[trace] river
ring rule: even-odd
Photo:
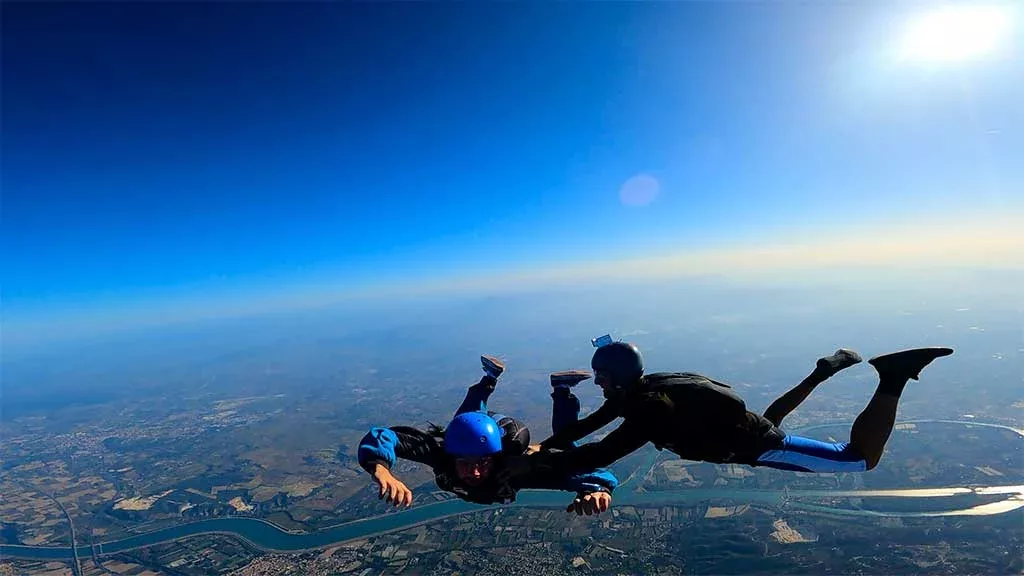
[[[1001,514],[1024,507],[1024,485],[903,489],[830,490],[696,489],[650,492],[616,491],[614,506],[632,505],[639,506],[692,505],[709,500],[730,500],[792,507],[844,515],[898,517],[972,516]],[[202,520],[135,535],[97,545],[97,554],[112,554],[203,534],[227,534],[241,538],[258,548],[269,551],[296,551],[320,548],[377,534],[399,530],[450,516],[490,509],[525,507],[543,507],[564,508],[569,502],[569,493],[550,491],[522,491],[514,505],[481,506],[457,500],[429,504],[402,511],[349,522],[309,533],[288,532],[267,521],[251,518],[233,517]],[[843,508],[800,502],[798,498],[858,498],[869,497],[892,498],[944,498],[974,494],[979,496],[1006,495],[1004,500],[948,510],[921,512],[892,512]],[[73,558],[72,547],[0,545],[0,556],[46,560],[69,560]],[[1003,428],[1024,435],[1024,431],[1004,426],[971,422],[919,420],[917,422],[940,422]]]
[[[1024,485],[975,488],[961,487],[895,490],[791,490],[787,492],[779,490],[732,489],[695,489],[640,493],[628,492],[615,496],[615,505],[657,506],[664,505],[692,505],[703,501],[724,499],[775,505],[787,502],[789,506],[838,514],[865,516],[908,517],[1000,514],[1024,507]],[[242,538],[258,548],[270,551],[295,551],[319,548],[382,533],[403,529],[445,517],[489,509],[524,507],[546,507],[563,508],[568,502],[567,494],[558,492],[522,491],[516,503],[509,505],[482,506],[455,500],[429,504],[403,511],[350,522],[310,533],[287,532],[264,520],[236,517],[209,519],[153,531],[98,545],[98,554],[111,554],[203,534],[228,534]],[[796,498],[849,497],[940,498],[967,494],[988,495],[1008,495],[1006,500],[946,511],[926,512],[886,512],[870,510],[848,509],[799,502]],[[0,545],[0,556],[52,560],[70,560],[73,556],[71,547]]]

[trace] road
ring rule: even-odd
[[[23,489],[40,493],[53,502],[61,511],[64,515],[68,523],[70,532],[71,548],[73,559],[72,571],[75,576],[83,576],[77,549],[75,528],[71,517],[64,505],[51,493],[40,490],[33,486],[20,482],[16,482]]]

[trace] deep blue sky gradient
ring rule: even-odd
[[[561,261],[589,261],[724,241],[755,241],[760,233],[813,223],[869,220],[892,209],[904,214],[927,197],[938,212],[1020,206],[1024,85],[1023,50],[1007,50],[987,60],[949,69],[899,68],[890,61],[898,21],[923,5],[897,8],[887,3],[834,6],[776,3],[453,3],[187,3],[3,4],[3,297],[6,316],[45,315],[50,307],[113,303],[141,297],[330,277],[348,283],[489,271]],[[621,204],[617,190],[631,176],[645,173],[658,178],[662,194],[647,207]]]

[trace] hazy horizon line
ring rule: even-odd
[[[346,279],[338,278],[312,283],[294,281],[256,289],[244,286],[211,295],[200,292],[182,293],[167,297],[121,301],[113,305],[85,304],[52,309],[36,314],[5,314],[5,343],[39,343],[99,333],[196,321],[223,319],[351,304],[426,297],[484,296],[548,290],[586,282],[596,286],[692,279],[708,277],[739,282],[762,283],[825,281],[832,275],[865,274],[870,271],[895,274],[912,269],[943,269],[1024,270],[1024,220],[1015,213],[998,215],[983,222],[957,220],[906,226],[887,225],[811,237],[806,229],[752,243],[686,248],[656,254],[600,261],[547,262],[534,266],[520,266],[488,274],[478,272],[455,276],[426,276],[346,286]]]

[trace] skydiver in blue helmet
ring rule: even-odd
[[[598,468],[566,474],[552,474],[542,471],[520,475],[508,480],[497,480],[508,457],[526,455],[537,447],[531,447],[529,429],[517,419],[488,410],[487,403],[505,367],[501,361],[491,356],[482,356],[481,361],[485,374],[477,384],[470,386],[464,399],[446,428],[432,426],[425,431],[409,426],[374,427],[364,436],[358,447],[358,462],[372,477],[379,487],[379,497],[397,506],[410,506],[413,498],[412,492],[392,471],[399,458],[423,463],[432,469],[438,487],[468,501],[480,504],[509,503],[514,501],[519,490],[526,489],[564,490],[577,493],[566,511],[589,515],[606,511],[610,505],[612,492],[619,482],[611,471]],[[556,433],[579,420],[580,404],[574,396],[552,393],[552,431]],[[557,388],[567,383],[577,383],[591,376],[585,371],[554,372],[550,377],[552,385]]]
[[[819,359],[813,372],[805,380],[771,404],[764,416],[748,410],[742,398],[728,385],[696,373],[645,373],[643,357],[637,346],[605,335],[592,341],[596,349],[591,362],[596,384],[601,387],[606,401],[595,413],[571,426],[567,426],[541,443],[541,453],[509,462],[503,475],[512,477],[520,473],[568,474],[578,470],[608,466],[650,442],[659,450],[667,449],[687,460],[717,463],[733,463],[812,473],[861,472],[877,467],[894,425],[899,400],[908,381],[918,379],[921,371],[935,359],[953,354],[953,349],[938,347],[904,350],[869,359],[880,379],[874,395],[853,424],[848,442],[831,443],[785,433],[780,427],[782,420],[819,384],[841,370],[861,362],[861,357],[853,350],[841,349],[831,356]],[[624,421],[600,441],[558,453],[546,451],[579,440],[622,416]]]

